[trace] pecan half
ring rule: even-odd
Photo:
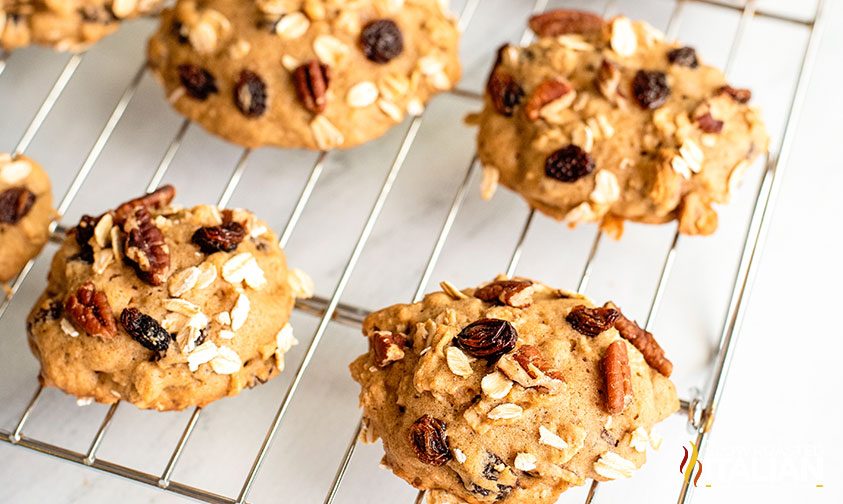
[[[600,32],[603,28],[604,20],[598,15],[588,12],[564,9],[556,9],[532,16],[529,21],[529,26],[531,30],[541,37],[546,37],[563,35],[568,34],[587,34]]]
[[[142,206],[151,209],[159,209],[168,206],[175,196],[175,188],[171,185],[165,185],[152,192],[126,202],[117,207],[114,213],[114,222],[121,225],[129,216],[135,207]]]
[[[15,224],[28,214],[32,207],[35,201],[35,194],[23,187],[12,187],[0,193],[0,223],[11,224]]]
[[[514,114],[515,109],[521,102],[525,96],[525,92],[515,80],[513,76],[501,69],[494,69],[491,74],[487,83],[487,92],[494,107],[497,112],[505,116],[510,117]]]
[[[139,277],[148,284],[155,286],[163,284],[167,277],[170,264],[169,248],[165,242],[163,234],[152,221],[152,218],[146,206],[137,206],[126,219],[123,225],[123,230],[126,234],[124,244],[124,253],[126,258],[134,263]]]
[[[404,349],[407,343],[407,338],[404,334],[385,331],[375,331],[370,337],[370,342],[376,365],[382,368],[393,362],[403,359],[405,354]]]
[[[752,94],[751,90],[744,88],[735,88],[729,85],[725,85],[718,88],[715,95],[725,94],[729,96],[733,99],[739,103],[743,104],[747,103],[751,100]]]
[[[530,121],[535,121],[539,119],[541,109],[546,105],[570,93],[573,89],[570,84],[559,79],[547,79],[538,85],[533,91],[528,98],[524,108],[525,113]]]
[[[631,375],[626,345],[623,341],[618,340],[609,345],[602,359],[601,364],[604,378],[605,388],[606,409],[611,414],[618,414],[622,412],[632,399]]]
[[[486,302],[497,302],[514,307],[525,307],[531,305],[533,291],[532,282],[528,280],[499,280],[486,285],[475,290],[474,297]]]
[[[70,295],[65,302],[65,311],[76,326],[90,335],[105,338],[113,337],[116,333],[116,323],[105,293],[97,290],[92,282],[87,282],[78,288],[76,292]]]
[[[482,358],[488,361],[494,361],[515,348],[518,336],[516,330],[509,322],[504,320],[487,318],[479,320],[465,327],[454,339],[455,345],[469,355],[473,357]]]
[[[611,308],[617,310],[619,315],[614,325],[622,337],[628,341],[637,349],[642,353],[647,364],[666,377],[670,377],[673,367],[671,361],[666,358],[664,351],[657,342],[651,333],[642,328],[634,321],[627,319],[613,303],[607,303],[606,306]]]
[[[216,252],[230,252],[234,251],[244,238],[246,233],[244,226],[238,222],[234,221],[230,221],[221,225],[204,227],[197,229],[192,236],[192,242],[200,247],[201,251],[207,254],[212,254]]]
[[[584,305],[578,305],[573,308],[566,317],[566,321],[568,321],[577,332],[590,337],[595,337],[612,327],[621,313],[616,309],[611,307],[595,308],[589,308]]]
[[[504,356],[497,364],[498,369],[511,380],[526,388],[538,388],[547,393],[554,394],[562,392],[564,387],[564,377],[550,362],[546,360],[538,348],[531,345],[521,345],[510,355]]]
[[[418,459],[424,463],[435,466],[439,466],[443,465],[452,459],[452,456],[447,436],[445,422],[428,415],[423,415],[411,425],[409,433],[409,440]]]
[[[293,75],[294,85],[299,99],[304,107],[309,111],[315,114],[319,114],[325,110],[327,103],[327,92],[329,87],[331,75],[330,68],[326,65],[322,64],[317,60],[309,60],[294,70]]]

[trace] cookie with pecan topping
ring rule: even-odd
[[[427,295],[421,302],[393,306],[369,315],[362,328],[371,349],[351,364],[351,374],[360,384],[364,422],[363,441],[383,440],[385,454],[382,463],[415,486],[429,491],[428,502],[478,504],[487,502],[549,504],[556,501],[560,493],[591,478],[603,481],[627,477],[645,462],[647,446],[660,444],[651,428],[679,408],[675,388],[666,375],[672,368],[654,338],[624,317],[613,303],[597,308],[587,298],[525,279],[499,278],[487,285],[460,291],[443,281],[443,291]]]
[[[497,181],[522,195],[532,207],[571,225],[597,221],[613,236],[620,237],[625,220],[647,223],[664,223],[677,219],[681,234],[706,235],[715,231],[718,219],[713,205],[727,203],[749,165],[768,150],[768,137],[757,110],[747,104],[750,92],[729,87],[721,71],[702,62],[693,48],[666,41],[661,33],[646,23],[621,17],[605,20],[593,14],[559,9],[535,16],[529,23],[538,36],[535,42],[525,47],[510,45],[501,49],[487,84],[484,110],[474,118],[479,123],[478,142],[479,157],[485,167],[483,198],[490,198]]]
[[[0,49],[11,50],[33,44],[49,46],[57,50],[78,52],[86,49],[99,40],[117,30],[122,21],[153,13],[162,5],[162,0],[0,0]]]
[[[52,206],[51,184],[47,174],[40,165],[28,157],[21,155],[12,156],[0,152],[0,284],[8,281],[15,277],[29,260],[38,254],[49,238],[49,226],[56,214]]]
[[[275,377],[284,366],[284,356],[296,342],[288,321],[296,296],[303,297],[289,279],[291,275],[275,234],[250,211],[203,205],[184,210],[171,204],[176,191],[169,185],[154,192],[129,201],[98,216],[85,216],[69,233],[54,257],[46,290],[31,312],[27,323],[30,346],[41,364],[41,381],[76,396],[110,404],[122,399],[144,409],[171,410],[204,405]]]
[[[431,96],[454,87],[460,76],[457,48],[459,36],[456,23],[437,0],[391,1],[369,0],[350,2],[332,0],[182,0],[162,14],[160,30],[151,38],[148,51],[151,67],[165,88],[169,100],[178,111],[224,139],[250,148],[266,145],[324,150],[353,147],[379,137],[407,116],[420,114]]]

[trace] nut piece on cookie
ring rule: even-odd
[[[47,174],[40,165],[28,157],[21,155],[12,156],[5,153],[0,153],[0,284],[7,282],[16,276],[31,258],[36,256],[48,240],[50,235],[49,226],[56,214],[52,206],[51,184]]]
[[[186,210],[173,204],[175,189],[166,185],[153,192],[128,201],[97,216],[85,215],[69,233],[54,257],[47,287],[26,321],[30,345],[41,364],[41,381],[78,397],[109,404],[122,399],[144,409],[174,410],[203,405],[269,380],[283,370],[285,354],[297,343],[288,321],[296,298],[283,252],[269,227],[247,210],[201,205]]]
[[[0,5],[0,49],[8,51],[33,44],[48,46],[56,50],[78,52],[83,51],[99,40],[117,30],[123,20],[139,17],[156,12],[164,2],[163,0],[62,0],[36,1],[4,0]]]
[[[527,47],[508,45],[500,49],[487,83],[484,109],[472,121],[478,125],[478,156],[495,181],[521,194],[529,205],[572,226],[588,222],[600,223],[603,230],[617,238],[623,233],[623,222],[662,223],[677,220],[680,234],[711,235],[719,223],[714,205],[727,203],[748,166],[767,151],[769,139],[756,109],[749,105],[751,91],[728,86],[723,72],[704,63],[693,48],[666,41],[662,34],[646,23],[619,16],[605,20],[595,14],[569,10],[555,10],[531,17],[530,26],[539,38]],[[491,196],[489,177],[485,177],[482,193],[485,200]]]
[[[175,6],[162,12],[160,28],[150,41],[148,51],[150,67],[164,87],[168,99],[178,111],[224,139],[248,147],[273,146],[319,150],[346,149],[377,138],[408,116],[420,115],[433,95],[455,87],[461,72],[457,54],[459,35],[455,19],[445,12],[440,0],[389,1],[363,0],[353,2],[238,0],[177,0]]]
[[[363,323],[363,333],[370,339],[369,351],[350,364],[352,377],[360,384],[366,441],[382,440],[385,452],[384,465],[438,502],[553,504],[562,492],[591,478],[603,481],[630,475],[645,462],[652,427],[679,408],[675,388],[667,377],[664,354],[651,335],[627,320],[615,305],[595,306],[585,297],[526,279],[500,277],[475,289],[459,289],[444,281],[442,291],[429,294],[419,303],[392,306],[371,314]]]

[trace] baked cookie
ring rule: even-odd
[[[110,404],[122,399],[145,409],[174,410],[203,405],[273,378],[283,367],[285,354],[296,341],[288,321],[297,291],[293,284],[301,274],[289,272],[275,234],[251,213],[242,209],[222,210],[205,204],[187,210],[170,205],[175,190],[170,186],[130,201],[98,217],[85,216],[69,234],[54,258],[46,290],[31,312],[27,321],[30,347],[41,363],[41,381],[78,397]]]
[[[50,235],[49,226],[56,214],[52,206],[51,183],[46,173],[38,163],[22,155],[11,156],[0,152],[0,283],[4,283],[15,277],[29,260],[37,255],[48,240]]]
[[[363,327],[371,349],[351,365],[352,376],[360,383],[364,425],[361,437],[370,443],[381,437],[385,451],[383,464],[416,487],[430,491],[428,503],[554,503],[561,492],[590,478],[602,481],[628,477],[645,462],[646,447],[660,443],[650,429],[679,408],[677,397],[669,376],[673,367],[651,335],[623,316],[612,303],[596,308],[587,298],[527,280],[499,278],[485,286],[461,291],[443,282],[444,292],[429,294],[419,303],[392,306],[368,316]]]
[[[62,51],[83,51],[95,42],[117,30],[121,21],[151,13],[158,9],[164,0],[0,0],[0,49],[11,50],[32,44],[46,45]]]
[[[661,33],[646,23],[619,17],[606,21],[594,14],[559,9],[532,17],[529,24],[539,38],[528,47],[503,46],[487,84],[484,108],[477,118],[479,157],[485,167],[483,197],[490,198],[498,181],[522,195],[531,206],[554,218],[571,223],[598,222],[612,235],[620,236],[624,219],[652,224],[678,220],[681,234],[708,235],[718,227],[714,203],[727,203],[748,166],[768,149],[768,137],[757,110],[749,106],[750,90],[729,87],[721,70],[703,64],[692,48],[665,41]]]
[[[433,94],[452,88],[460,76],[457,48],[459,37],[455,21],[445,12],[439,0],[361,0],[350,2],[335,0],[182,0],[161,15],[161,27],[149,43],[149,62],[175,108],[210,131],[237,144],[250,147],[273,145],[282,147],[318,149],[349,148],[379,137],[409,114],[419,115]]]

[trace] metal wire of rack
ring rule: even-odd
[[[108,409],[85,453],[26,436],[23,430],[42,397],[43,387],[39,386],[11,431],[0,429],[0,441],[79,464],[180,495],[211,503],[245,503],[272,443],[320,343],[332,321],[358,328],[369,311],[365,308],[341,303],[342,296],[418,134],[423,118],[419,116],[410,120],[388,172],[331,296],[296,301],[297,310],[320,317],[317,329],[270,424],[237,497],[229,497],[172,480],[172,475],[202,414],[202,408],[194,409],[162,472],[153,474],[98,458],[97,453],[120,403],[116,403]],[[742,43],[747,26],[754,18],[764,18],[805,27],[810,33],[801,59],[796,85],[790,97],[785,126],[776,152],[769,154],[764,161],[764,170],[747,227],[710,376],[703,395],[680,401],[701,456],[706,447],[731,363],[732,351],[737,341],[770,220],[770,216],[781,182],[781,175],[790,157],[798,116],[806,95],[807,87],[823,26],[824,0],[818,0],[813,18],[804,19],[758,8],[755,0],[733,3],[726,0],[675,0],[666,31],[668,38],[675,38],[685,5],[696,3],[740,12],[740,20],[731,43],[725,69],[728,75]],[[138,69],[118,100],[97,138],[58,204],[58,213],[63,215],[74,201],[121,120],[147,70],[145,64]],[[413,296],[414,301],[420,299],[429,282],[466,197],[469,185],[478,163],[475,155],[468,166],[441,227]],[[45,122],[85,56],[82,52],[70,57],[16,145],[14,152],[24,153]],[[280,237],[282,248],[288,243],[322,175],[329,152],[322,152],[317,156]],[[677,231],[664,258],[645,321],[645,328],[650,329],[657,314],[676,258],[680,237]],[[184,119],[147,184],[147,191],[153,191],[164,178],[191,124]],[[337,495],[356,447],[361,425],[359,421],[324,501],[329,504]],[[219,206],[225,206],[238,186],[252,151],[244,148],[218,200]],[[507,265],[506,274],[515,274],[535,213],[531,210],[527,216]],[[597,231],[580,276],[578,291],[586,291],[592,272],[603,234]],[[0,304],[0,319],[5,315],[13,298],[33,268],[31,260],[10,286],[5,299]],[[465,30],[480,4],[480,0],[467,0],[460,15],[460,26]],[[686,478],[678,496],[678,503],[690,502],[694,488]],[[451,94],[470,100],[479,100],[482,96],[470,90],[456,89]],[[51,226],[54,241],[60,241],[66,229],[56,220]],[[586,504],[595,502],[599,485],[594,480],[586,497]],[[533,12],[544,10],[548,0],[534,0]],[[6,53],[0,56],[0,76],[6,68]],[[615,0],[605,2],[605,12],[611,13]],[[423,501],[424,493],[420,491],[415,503]]]

